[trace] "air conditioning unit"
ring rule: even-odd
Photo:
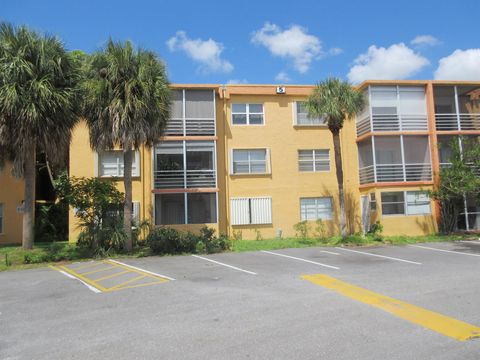
[[[276,89],[276,93],[279,94],[285,94],[286,92],[286,88],[283,86],[277,86]]]

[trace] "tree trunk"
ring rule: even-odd
[[[126,238],[125,249],[130,252],[133,248],[132,239],[132,163],[133,151],[128,147],[124,152],[124,173],[123,177],[124,179],[125,197],[124,206],[124,229],[126,234]]]
[[[36,152],[35,145],[32,143],[27,151],[27,156],[25,157],[24,170],[24,194],[22,234],[22,245],[23,249],[32,249],[34,241],[34,230],[35,208],[35,191],[36,159]]]
[[[339,137],[340,130],[331,130],[333,137],[334,151],[336,172],[339,194],[340,218],[340,228],[342,237],[346,237],[347,234],[346,229],[345,198],[344,193],[344,179],[342,163],[342,156],[341,152],[340,135]]]

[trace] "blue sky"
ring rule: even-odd
[[[175,1],[119,0],[115,1],[69,0],[2,0],[0,20],[27,25],[37,30],[59,35],[69,49],[81,49],[89,53],[99,49],[109,37],[119,40],[131,40],[137,45],[156,51],[166,62],[171,82],[181,83],[294,83],[311,84],[330,76],[338,76],[357,83],[365,79],[447,79],[480,80],[480,41],[477,24],[480,11],[480,0],[449,1],[445,0],[363,1],[250,0],[236,1]]]

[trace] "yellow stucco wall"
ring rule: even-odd
[[[371,214],[371,223],[372,223],[378,220],[384,227],[383,235],[389,236],[396,235],[401,235],[414,236],[432,234],[438,231],[435,219],[437,215],[436,213],[437,209],[433,200],[431,203],[431,214],[421,215],[382,215],[381,196],[382,192],[415,191],[425,191],[432,190],[432,186],[396,186],[394,187],[375,187],[363,190],[361,195],[367,195],[372,192],[375,192],[377,204],[377,211]]]
[[[10,244],[21,243],[22,239],[22,214],[17,212],[17,207],[21,206],[24,196],[24,184],[23,180],[15,178],[11,175],[11,165],[7,163],[0,172],[0,204],[3,204],[3,231],[0,235],[0,244]]]
[[[227,155],[224,168],[229,170],[232,149],[268,148],[270,153],[271,175],[237,175],[227,174],[228,187],[226,198],[243,197],[268,196],[272,197],[272,224],[264,225],[253,225],[229,226],[228,232],[232,234],[241,230],[243,238],[251,239],[256,237],[256,231],[260,231],[262,238],[273,238],[279,228],[284,236],[295,236],[294,225],[300,221],[300,197],[333,197],[334,220],[325,222],[328,233],[338,233],[338,188],[336,179],[332,136],[327,127],[294,126],[294,100],[305,100],[306,96],[270,95],[232,95],[226,106],[226,131]],[[356,199],[358,192],[357,176],[352,176],[356,171],[356,149],[350,145],[355,145],[353,122],[347,120],[342,136],[347,198]],[[302,149],[330,149],[330,171],[320,172],[298,172],[298,151]],[[231,125],[231,107],[232,103],[264,103],[264,125]],[[353,207],[358,206],[358,202],[354,202]]]

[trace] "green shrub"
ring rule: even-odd
[[[327,242],[328,239],[326,229],[325,224],[322,219],[317,219],[316,221],[315,232],[315,236],[320,240],[323,242]]]
[[[38,253],[26,253],[28,254],[24,254],[24,264],[34,264],[46,262],[50,261],[50,257],[48,254]]]
[[[297,223],[293,226],[296,234],[296,237],[298,237],[305,240],[306,239],[308,238],[309,229],[309,225],[307,221],[305,220]]]
[[[376,221],[375,223],[371,225],[370,229],[367,234],[367,236],[371,238],[374,241],[382,242],[384,239],[382,235],[383,229],[383,225],[379,222],[381,221]]]
[[[154,254],[175,254],[180,252],[181,244],[181,236],[180,232],[175,229],[166,227],[161,227],[151,231],[146,240],[149,247]]]

